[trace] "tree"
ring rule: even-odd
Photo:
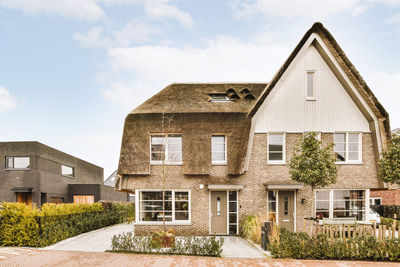
[[[393,183],[400,184],[400,135],[396,135],[394,134],[390,140],[387,146],[382,153],[382,157],[379,161],[379,165],[380,179],[385,182],[393,184]]]
[[[311,133],[306,135],[301,142],[297,144],[296,149],[290,162],[289,167],[289,171],[292,180],[309,186],[313,189],[316,187],[324,187],[336,183],[337,179],[336,156],[333,151],[333,144],[323,147],[322,146],[322,142],[316,138],[316,133]]]

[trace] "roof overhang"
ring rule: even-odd
[[[303,189],[303,185],[301,184],[264,184],[265,189],[268,190],[292,190]]]
[[[238,185],[222,184],[210,184],[206,187],[210,190],[239,190],[243,189],[243,185]]]
[[[33,188],[31,187],[14,187],[10,189],[12,190],[10,191],[18,193],[29,192],[33,192]]]

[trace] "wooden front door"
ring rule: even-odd
[[[279,203],[278,205],[279,209],[278,213],[279,221],[279,226],[283,227],[291,231],[294,231],[294,219],[295,221],[294,214],[294,191],[279,191]]]
[[[227,192],[225,191],[211,191],[211,234],[220,234],[224,235],[228,234],[227,231]]]
[[[30,205],[32,204],[32,193],[30,192],[17,192],[16,195],[18,204],[19,203],[24,203]]]

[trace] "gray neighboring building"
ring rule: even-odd
[[[85,203],[95,202],[101,200],[116,200],[127,201],[126,193],[117,192],[103,185],[104,172],[102,168],[58,150],[35,141],[28,141],[26,142],[0,142],[0,165],[5,167],[0,169],[0,201],[34,203],[39,206],[47,202],[56,203],[70,202]]]
[[[117,179],[118,174],[116,169],[104,182],[104,184],[105,186],[115,188],[115,186]],[[134,202],[135,200],[135,195],[131,193],[125,193],[127,194],[127,198],[128,202]]]

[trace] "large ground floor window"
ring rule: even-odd
[[[315,195],[315,215],[320,218],[332,218],[355,217],[357,220],[362,221],[366,220],[366,207],[368,203],[367,194],[368,190],[345,190],[341,189],[339,190],[333,189],[335,190],[316,190]]]
[[[158,222],[162,223],[163,221],[168,222],[190,222],[190,191],[172,190],[167,190],[163,191],[159,191],[139,191],[138,207],[139,209],[139,222]]]

